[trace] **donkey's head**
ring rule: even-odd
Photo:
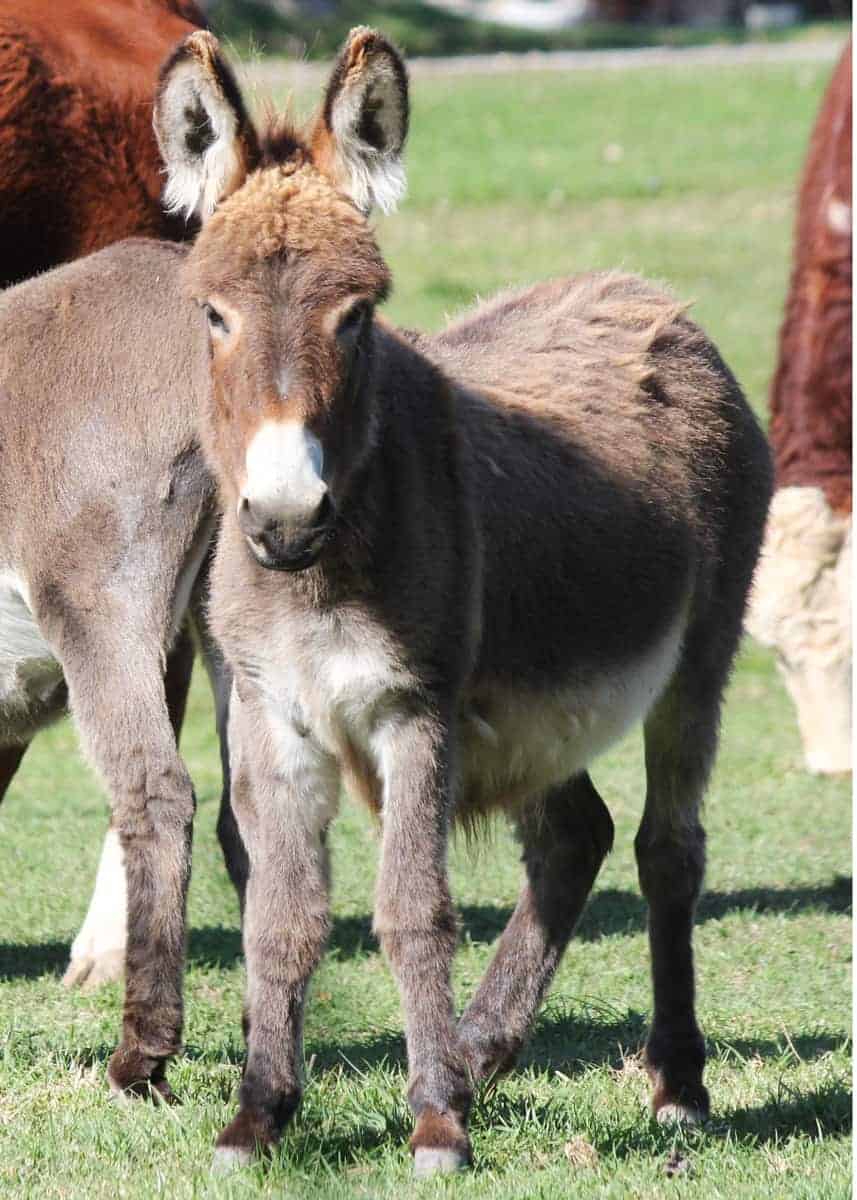
[[[212,407],[207,424],[207,449],[228,502],[236,504],[239,523],[257,559],[265,566],[297,571],[314,563],[332,529],[337,507],[372,444],[372,311],[389,290],[389,275],[365,217],[373,206],[390,209],[405,188],[401,157],[408,121],[407,79],[400,56],[381,35],[363,28],[352,31],[331,76],[320,112],[305,132],[278,118],[257,132],[249,119],[234,79],[210,33],[192,33],[164,67],[155,110],[155,127],[167,170],[166,202],[204,223],[185,265],[186,287],[206,314],[211,348]]]

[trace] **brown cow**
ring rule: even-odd
[[[134,234],[180,239],[196,227],[164,214],[160,199],[163,183],[160,157],[152,129],[152,104],[159,67],[173,46],[204,19],[192,0],[85,0],[0,0],[0,286],[5,286]],[[73,945],[67,983],[96,982],[121,974],[125,943],[125,884],[118,838],[111,829],[104,844],[95,890],[85,922]],[[169,661],[167,685],[174,726],[181,725],[193,658],[191,642],[186,635],[178,641]],[[0,728],[0,799],[8,788],[35,728],[13,729]],[[231,816],[227,808],[220,823],[225,843],[233,846]]]
[[[59,5],[43,0],[0,0],[0,286],[4,286],[133,234],[180,238],[185,224],[164,216],[160,203],[162,181],[160,161],[151,126],[152,100],[159,66],[172,47],[204,19],[192,0],[65,0]]]
[[[774,450],[777,484],[748,622],[751,633],[776,648],[782,673],[797,710],[808,769],[831,773],[851,769],[851,653],[850,584],[852,484],[851,365],[851,160],[851,47],[849,43],[831,80],[814,127],[800,191],[792,277],[780,339],[779,358],[771,395],[771,440]]]

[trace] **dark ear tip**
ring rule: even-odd
[[[368,26],[357,26],[352,28],[347,36],[343,47],[342,56],[351,66],[362,56],[372,57],[376,55],[383,55],[393,60],[397,68],[404,72],[404,58],[402,53],[391,40],[378,30]]]
[[[194,30],[183,38],[177,45],[162,65],[159,72],[159,83],[163,83],[175,67],[180,63],[193,59],[205,65],[210,67],[220,55],[220,45],[216,37],[207,30]]]

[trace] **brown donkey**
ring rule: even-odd
[[[218,1139],[218,1162],[228,1166],[276,1143],[301,1097],[301,1027],[305,992],[329,930],[326,835],[344,778],[376,807],[383,832],[374,923],[403,995],[417,1174],[453,1170],[469,1161],[468,1116],[474,1084],[514,1061],[613,839],[612,819],[586,772],[591,760],[634,722],[644,720],[648,790],[636,847],[641,886],[649,905],[655,1008],[647,1052],[657,1117],[696,1120],[708,1113],[703,1040],[695,1020],[691,930],[705,862],[699,807],[716,748],[721,697],[738,641],[772,483],[766,441],[719,353],[675,301],[640,279],[610,274],[558,281],[501,297],[432,339],[400,334],[374,316],[391,279],[361,210],[398,192],[408,106],[402,65],[378,35],[358,29],[347,43],[319,117],[306,134],[281,124],[259,137],[249,126],[208,35],[193,35],[165,73],[155,115],[173,198],[191,210],[214,208],[183,265],[184,287],[206,312],[211,344],[211,389],[201,428],[225,509],[212,577],[212,625],[234,674],[229,730],[233,767],[233,806],[251,860],[245,911],[248,1053],[237,1115]],[[457,1025],[449,982],[457,928],[445,870],[449,826],[497,807],[507,810],[521,837],[527,882],[487,975]]]

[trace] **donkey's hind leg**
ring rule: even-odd
[[[123,976],[126,945],[126,892],[124,862],[118,834],[112,818],[104,840],[93,892],[83,924],[72,944],[69,965],[63,977],[64,986],[92,989],[104,983],[120,980]],[[194,660],[194,644],[188,628],[183,627],[168,656],[164,685],[169,716],[177,744],[182,729]]]
[[[603,860],[612,847],[614,822],[587,774],[583,772],[523,812],[518,821],[526,878],[515,910],[501,938],[497,952],[458,1027],[460,1045],[476,1082],[513,1065],[585,904]]]
[[[654,998],[654,1015],[646,1047],[646,1063],[654,1087],[652,1109],[660,1122],[675,1119],[694,1123],[708,1116],[710,1099],[702,1081],[705,1058],[704,1041],[696,1021],[692,935],[695,907],[702,886],[705,858],[705,835],[699,819],[702,796],[716,749],[720,698],[719,686],[707,692],[687,666],[681,669],[645,723],[647,792],[644,815],[635,842],[640,885],[649,907],[648,925]]]

